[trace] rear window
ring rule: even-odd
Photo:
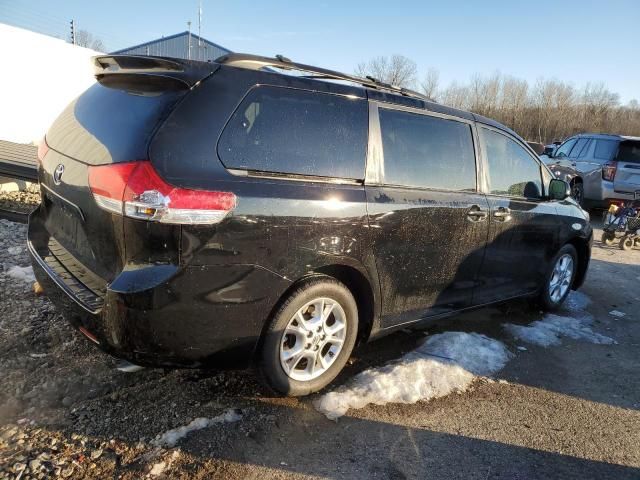
[[[640,142],[624,141],[620,144],[616,158],[619,161],[634,163],[640,163]]]
[[[223,164],[228,168],[278,173],[356,179],[364,179],[368,124],[367,102],[363,99],[354,99],[341,96],[277,87],[259,87],[250,91],[232,116],[221,136],[218,146],[218,153]]]
[[[379,112],[384,154],[384,178],[385,184],[459,191],[476,191],[476,171],[474,150],[470,124],[418,114],[381,108]]]
[[[50,147],[64,154],[88,164],[97,165],[146,159],[149,140],[156,127],[167,115],[184,92],[171,84],[167,85],[163,80],[150,77],[144,81],[144,92],[140,87],[140,79],[136,82],[122,79],[107,86],[97,82],[70,104],[55,121],[47,133],[46,140]]]
[[[618,144],[618,140],[607,140],[597,139],[595,148],[594,157],[601,160],[610,160],[615,152],[617,148]]]

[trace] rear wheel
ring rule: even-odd
[[[307,395],[323,388],[335,378],[345,365],[354,347],[357,336],[358,324],[358,315],[357,306],[352,294],[343,284],[334,279],[326,277],[306,282],[294,290],[274,315],[265,337],[262,349],[259,369],[265,382],[277,392],[291,396]]]
[[[546,274],[545,284],[540,294],[540,302],[542,307],[546,310],[555,310],[560,307],[567,297],[570,291],[577,270],[578,260],[576,249],[571,245],[567,244],[560,249],[551,263],[551,270]]]
[[[601,238],[601,242],[608,246],[613,246],[615,242],[616,238],[614,233],[605,231],[602,234]]]
[[[627,236],[620,238],[619,247],[623,250],[627,251],[631,250],[634,246],[634,240],[631,238]]]

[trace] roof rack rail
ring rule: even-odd
[[[314,78],[340,80],[356,83],[369,88],[387,91],[410,97],[414,97],[425,101],[434,102],[434,100],[426,96],[415,91],[383,82],[370,76],[363,78],[327,69],[294,62],[287,58],[281,55],[277,55],[273,58],[249,54],[237,53],[232,53],[221,56],[214,62],[226,65],[254,70],[259,70],[263,68],[268,67],[305,72],[311,74],[304,77],[309,78]]]

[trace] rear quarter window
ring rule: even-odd
[[[617,148],[618,144],[618,140],[607,140],[597,139],[594,154],[594,158],[601,160],[611,160]]]
[[[257,87],[250,91],[238,107],[225,127],[218,144],[218,155],[226,168],[276,173],[357,179],[364,179],[368,124],[368,110],[366,100],[348,98],[343,96],[277,87]]]

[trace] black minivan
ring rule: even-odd
[[[556,308],[585,280],[593,239],[588,215],[569,197],[568,184],[556,179],[518,135],[492,120],[434,103],[415,93],[370,79],[362,79],[277,58],[232,53],[210,64],[156,57],[102,56],[94,58],[97,83],[70,104],[50,128],[38,154],[42,203],[29,219],[28,244],[37,278],[52,300],[82,333],[107,353],[145,366],[239,368],[255,364],[270,387],[287,395],[302,395],[319,390],[333,380],[346,363],[355,345],[401,328],[421,325],[457,312],[518,297],[535,297],[547,310]]]

